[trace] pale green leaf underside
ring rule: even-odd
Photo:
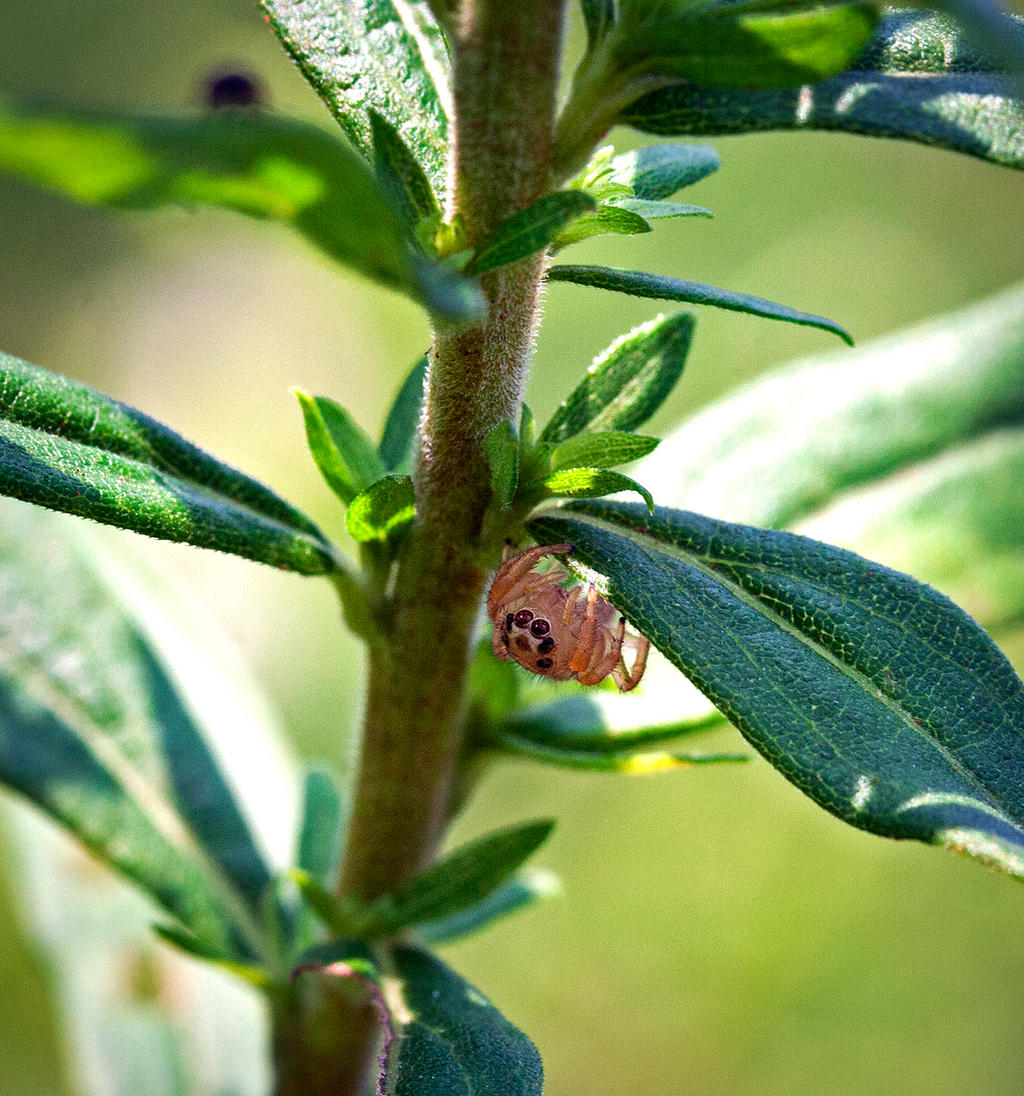
[[[433,262],[411,245],[407,226],[367,165],[339,139],[312,125],[265,112],[222,112],[194,117],[139,117],[62,109],[26,110],[0,104],[0,171],[82,202],[124,209],[152,209],[167,205],[199,205],[230,210],[289,225],[332,259],[409,296],[439,314],[462,319],[474,315],[480,304],[476,291],[465,279]]]
[[[622,120],[640,130],[655,134],[719,135],[779,129],[817,129],[910,140],[962,152],[1008,166],[1024,168],[1024,103],[1016,86],[970,49],[963,31],[948,19],[920,12],[900,12],[883,20],[871,44],[849,71],[814,84],[789,89],[691,88],[682,84],[646,95],[624,113]],[[1016,16],[1007,27],[1020,35],[1022,21]]]
[[[699,304],[756,315],[764,318],[822,329],[837,335],[851,346],[853,341],[850,335],[836,322],[821,316],[804,312],[755,296],[722,289],[701,283],[640,271],[633,271],[594,266],[564,264],[553,266],[548,273],[548,280],[566,282],[623,293],[634,296]]]
[[[709,146],[672,144],[642,147],[616,156],[611,163],[611,179],[632,188],[635,199],[657,201],[669,198],[682,188],[695,184],[718,169],[721,163],[719,153]]]
[[[568,541],[583,561],[608,576],[610,598],[645,635],[696,684],[783,774],[823,807],[848,823],[885,836],[910,838],[951,847],[1024,879],[1024,687],[998,649],[970,618],[940,594],[906,576],[842,550],[801,537],[715,521],[682,511],[659,510],[653,517],[634,505],[590,502],[534,523],[534,535],[543,542]]]
[[[445,107],[448,62],[446,46],[426,3],[416,0],[302,0],[259,0],[277,34],[311,85],[341,124],[347,135],[369,160],[372,155],[372,137],[369,110],[374,109],[394,127],[419,160],[437,195],[444,192],[447,122]]]
[[[359,543],[385,542],[402,531],[415,517],[415,494],[410,477],[389,475],[367,488],[353,499],[345,517],[349,534]]]
[[[302,574],[324,574],[339,565],[334,548],[308,519],[262,485],[213,458],[148,416],[82,385],[0,352],[0,493],[54,509],[160,538],[228,552]]]
[[[131,879],[211,950],[241,958],[252,957],[253,925],[271,875],[207,745],[147,642],[51,516],[6,499],[0,502],[0,779],[32,800],[111,867]]]

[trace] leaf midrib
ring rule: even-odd
[[[661,555],[676,559],[716,582],[767,620],[813,651],[851,680],[867,694],[873,696],[897,716],[912,733],[926,741],[975,792],[981,802],[996,807],[1004,821],[1018,829],[1018,824],[1008,815],[1001,795],[982,784],[976,774],[945,745],[928,733],[930,726],[921,721],[917,723],[895,699],[862,672],[838,659],[833,653],[780,616],[771,612],[769,607],[737,583],[728,581],[725,576],[677,546],[591,515],[574,514],[574,519],[581,519],[608,532],[624,536],[637,546],[653,564],[671,580],[672,574],[657,557]],[[804,713],[794,708],[772,681],[771,688],[817,735],[824,737]],[[746,646],[734,633],[730,633],[756,669],[758,664],[749,656]],[[845,753],[830,740],[825,739],[840,757]],[[653,554],[645,542],[652,542],[660,546]]]

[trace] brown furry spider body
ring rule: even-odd
[[[513,660],[531,672],[559,680],[575,679],[582,685],[595,685],[611,675],[622,693],[636,688],[644,672],[650,643],[644,637],[625,633],[625,619],[606,598],[600,595],[593,583],[566,589],[560,585],[569,574],[561,565],[539,575],[531,570],[545,556],[572,553],[572,544],[537,546],[505,560],[493,579],[488,598],[488,615],[494,626],[492,645],[496,657]],[[624,641],[636,648],[632,668],[627,668],[622,652]]]

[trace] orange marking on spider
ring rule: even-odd
[[[567,544],[538,546],[513,556],[506,547],[505,560],[494,578],[488,596],[488,615],[493,625],[492,648],[498,659],[511,659],[533,673],[559,680],[577,680],[581,685],[596,685],[610,675],[621,692],[635,689],[644,673],[650,644],[645,637],[626,631],[626,620],[592,583],[565,589],[560,585],[570,574],[561,564],[540,575],[532,571],[544,556],[571,554],[574,546]],[[635,650],[632,668],[627,667],[622,651],[627,644]]]

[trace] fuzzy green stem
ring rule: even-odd
[[[353,805],[341,875],[341,892],[372,900],[395,889],[434,859],[453,812],[465,731],[466,681],[485,583],[499,546],[485,543],[480,534],[491,491],[483,440],[491,429],[506,418],[517,420],[533,341],[544,258],[538,255],[485,275],[480,281],[489,306],[483,323],[465,330],[438,329],[431,354],[421,451],[416,471],[417,519],[402,551],[385,636],[371,647],[367,703]],[[477,247],[501,220],[551,189],[556,102],[565,0],[464,0],[450,27],[455,115],[448,214],[461,216],[470,246]],[[344,1052],[350,1061],[344,1066],[322,1055],[322,1031],[279,1041],[279,1075],[301,1054],[311,1049],[319,1061],[302,1063],[306,1096],[360,1096],[379,1034],[369,1011],[332,1002],[332,1009],[288,1010],[300,1023],[305,1015],[345,1027]]]

